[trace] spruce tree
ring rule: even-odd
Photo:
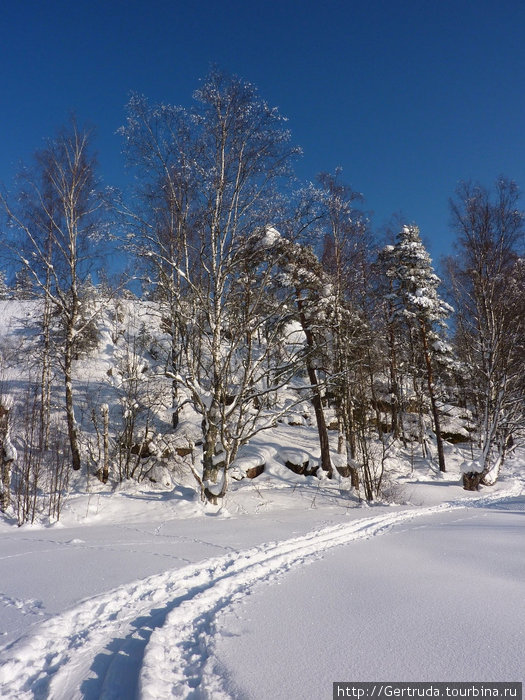
[[[414,225],[405,225],[398,234],[395,245],[386,250],[389,261],[387,272],[392,281],[392,292],[391,296],[396,316],[401,319],[414,343],[417,352],[423,363],[434,424],[438,454],[439,468],[442,472],[446,471],[435,380],[436,366],[450,359],[450,351],[444,337],[445,319],[454,310],[438,294],[440,280],[434,271],[431,259],[422,242],[418,227]]]
[[[7,276],[4,271],[0,270],[0,300],[4,300],[9,298],[10,294],[9,287],[7,283]]]

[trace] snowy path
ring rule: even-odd
[[[240,552],[233,552],[135,582],[89,599],[67,612],[43,623],[31,635],[4,649],[0,655],[0,697],[12,700],[50,698],[57,700],[140,697],[145,700],[173,697],[228,697],[208,650],[214,634],[216,615],[258,583],[272,580],[297,564],[314,560],[331,548],[387,532],[394,526],[412,519],[461,508],[487,505],[519,494],[521,489],[517,488],[472,500],[463,499],[435,506],[402,510],[323,528],[299,537],[254,547]]]

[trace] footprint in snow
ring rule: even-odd
[[[24,614],[44,615],[43,610],[44,606],[42,601],[33,599],[25,600],[17,599],[2,593],[0,593],[0,605],[4,605],[6,607],[12,607]]]

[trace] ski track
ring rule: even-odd
[[[331,548],[384,533],[399,523],[423,516],[468,507],[481,507],[519,495],[522,489],[517,485],[513,489],[475,499],[462,499],[429,507],[412,508],[326,527],[288,540],[268,543],[238,552],[233,552],[140,580],[86,600],[76,607],[41,624],[36,632],[4,648],[0,653],[0,697],[6,700],[67,700],[124,699],[159,700],[172,697],[225,699],[229,697],[210,651],[213,641],[216,615],[259,583],[271,581],[295,565],[314,560]],[[33,600],[23,605],[32,611]],[[0,602],[13,603],[4,596]]]

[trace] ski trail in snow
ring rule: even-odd
[[[227,700],[231,697],[224,688],[222,678],[215,668],[215,660],[208,654],[214,635],[216,615],[244,595],[254,584],[273,580],[294,566],[319,557],[331,548],[384,533],[404,521],[427,515],[471,506],[479,507],[517,495],[521,489],[498,495],[492,495],[473,501],[464,499],[435,506],[401,511],[328,527],[307,535],[241,552],[232,565],[228,563],[215,572],[212,584],[196,596],[184,601],[167,615],[164,625],[153,631],[145,651],[139,682],[139,697],[143,700],[156,700],[160,698],[209,698],[215,700]]]
[[[517,485],[512,490],[474,499],[462,499],[430,507],[412,508],[326,527],[292,539],[264,544],[239,552],[233,552],[128,584],[83,602],[76,607],[43,623],[34,634],[11,645],[0,653],[0,696],[5,700],[124,698],[134,697],[138,691],[141,700],[157,700],[170,697],[200,697],[227,698],[220,675],[215,670],[208,648],[213,638],[215,616],[257,583],[271,580],[299,563],[315,559],[331,548],[384,533],[403,521],[460,508],[483,506],[521,494],[521,487]]]

